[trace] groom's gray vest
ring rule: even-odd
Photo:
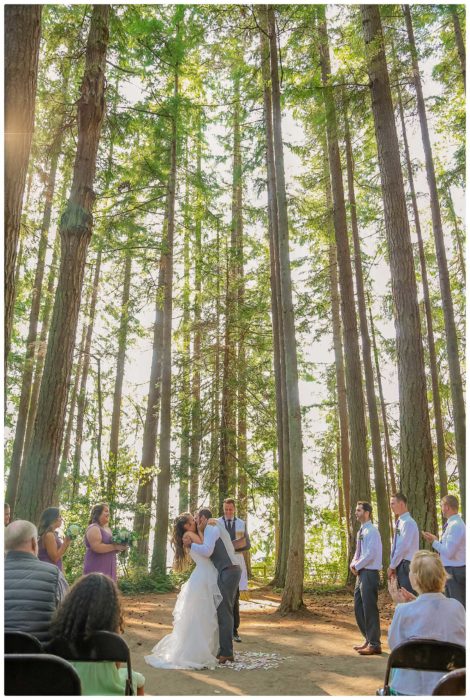
[[[215,546],[212,555],[209,557],[220,574],[224,569],[234,566],[228,554],[224,544],[220,537],[218,537],[215,543]]]

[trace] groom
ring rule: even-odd
[[[217,609],[219,632],[219,663],[223,665],[227,661],[233,661],[233,642],[232,637],[234,620],[233,615],[233,609],[236,595],[241,575],[241,567],[233,564],[223,542],[220,538],[218,527],[207,523],[212,516],[210,509],[201,509],[196,517],[196,521],[199,533],[203,536],[203,544],[190,543],[193,550],[203,556],[210,558],[212,562],[218,571],[218,585],[223,598]]]

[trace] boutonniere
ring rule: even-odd
[[[361,542],[364,538],[364,535],[362,534],[359,535],[359,539]]]

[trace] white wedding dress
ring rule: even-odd
[[[217,584],[218,572],[211,560],[196,553],[190,548],[189,553],[196,565],[187,582],[183,585],[177,598],[173,614],[174,622],[172,631],[156,644],[150,655],[145,656],[146,663],[156,668],[171,669],[192,669],[215,668],[217,661],[216,656],[219,644],[219,635],[217,617],[217,607],[223,599]]]

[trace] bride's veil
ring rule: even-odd
[[[226,548],[228,554],[231,560],[233,565],[239,565],[240,563],[236,555],[230,536],[223,523],[217,521],[216,526],[218,528],[220,536]]]

